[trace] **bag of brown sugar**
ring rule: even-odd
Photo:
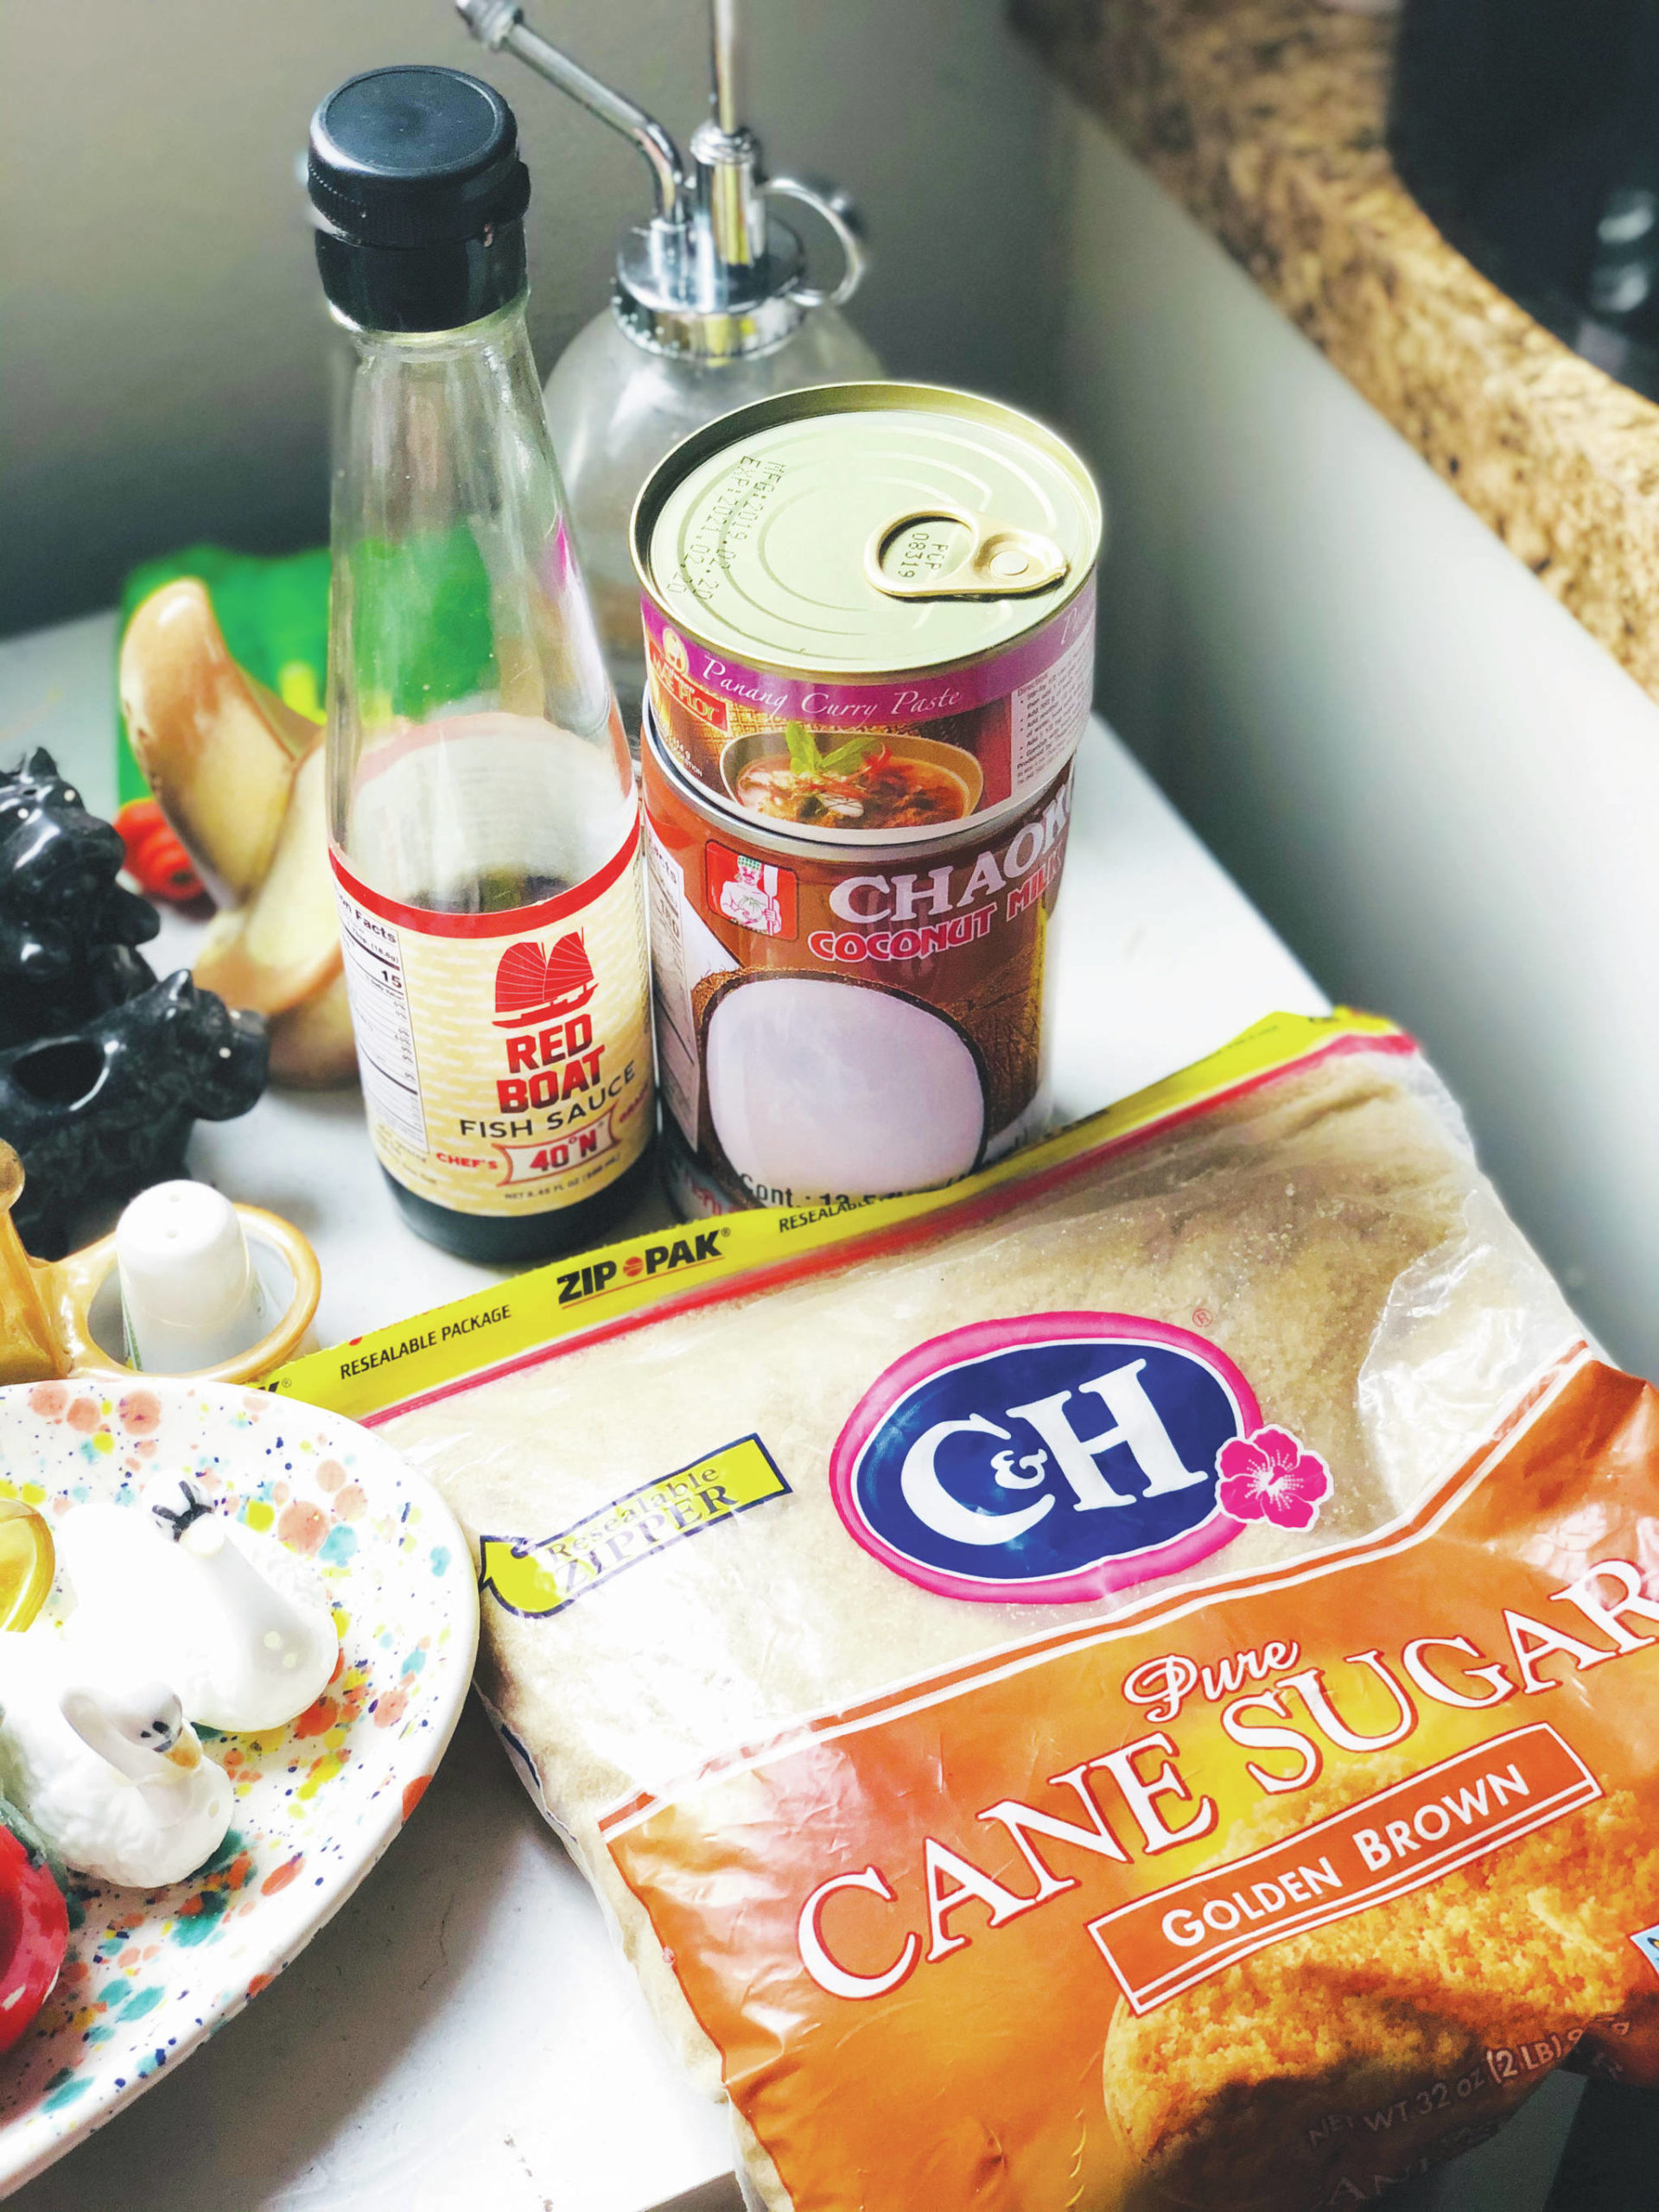
[[[950,1192],[811,1218],[754,1215],[553,1268],[289,1382],[376,1419],[443,1491],[476,1546],[485,1605],[480,1681],[531,1786],[603,1898],[666,2026],[731,2111],[749,2201],[785,2212],[1109,2212],[1158,2206],[1296,2211],[1357,2203],[1478,2140],[1574,2050],[1643,2079],[1659,2022],[1659,1400],[1599,1361],[1475,1166],[1454,1111],[1409,1041],[1380,1022],[1271,1021],[1208,1063]]]

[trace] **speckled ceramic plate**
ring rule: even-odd
[[[0,1389],[0,1497],[22,1497],[51,1521],[89,1499],[130,1503],[151,1474],[178,1470],[253,1528],[270,1531],[319,1568],[341,1630],[342,1662],[325,1694],[287,1728],[258,1736],[200,1733],[235,1785],[232,1827],[219,1852],[190,1879],[155,1893],[81,1883],[83,1914],[56,1990],[24,2040],[0,2060],[0,2194],[37,2172],[183,2057],[273,1979],[349,1897],[411,1814],[449,1739],[474,1668],[478,1613],[470,1558],[447,1507],[388,1445],[341,1417],[249,1390],[156,1380],[117,1392],[76,1382]]]

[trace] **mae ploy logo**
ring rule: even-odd
[[[833,1448],[831,1495],[853,1538],[893,1571],[938,1593],[982,1602],[1077,1603],[1193,1566],[1237,1536],[1247,1520],[1263,1518],[1290,1529],[1311,1529],[1332,1484],[1325,1462],[1282,1427],[1262,1426],[1258,1402],[1241,1370],[1213,1344],[1185,1329],[1129,1315],[1060,1313],[977,1323],[924,1343],[887,1370],[860,1402]]]

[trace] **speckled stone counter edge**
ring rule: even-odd
[[[1491,283],[1446,241],[1397,178],[1383,143],[1390,27],[1374,19],[1333,11],[1312,0],[1011,0],[1014,18],[1067,86],[1094,111],[1644,688],[1659,699],[1659,408],[1573,354]]]

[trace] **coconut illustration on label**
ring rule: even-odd
[[[1240,1535],[1246,1521],[1265,1518],[1295,1530],[1311,1529],[1332,1486],[1328,1467],[1286,1429],[1262,1426],[1258,1402],[1245,1376],[1217,1346],[1192,1332],[1139,1316],[1084,1313],[1045,1314],[977,1323],[923,1343],[887,1370],[862,1396],[833,1447],[830,1484],[836,1507],[853,1539],[895,1573],[934,1592],[972,1601],[1075,1604],[1192,1567]]]
[[[754,1191],[847,1192],[877,1185],[900,1192],[948,1183],[971,1171],[980,1158],[985,1134],[985,1084],[979,1060],[957,1025],[906,996],[862,982],[798,974],[765,973],[732,979],[712,1004],[706,1027],[708,1102],[715,1137],[725,1156]]]

